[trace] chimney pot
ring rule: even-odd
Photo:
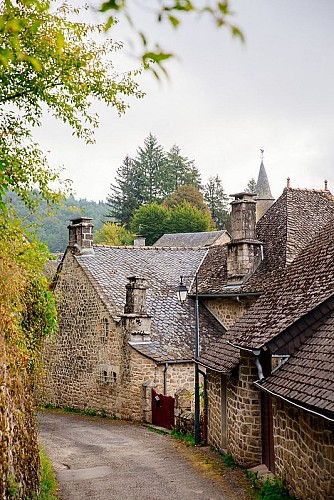
[[[134,246],[145,246],[146,242],[145,237],[143,237],[139,235],[134,238]]]
[[[69,245],[77,254],[82,255],[90,255],[94,254],[93,245],[93,229],[92,218],[86,217],[78,217],[74,219],[71,219],[71,223],[68,227],[69,231]]]

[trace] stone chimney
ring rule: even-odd
[[[73,249],[74,253],[78,255],[90,255],[94,254],[93,243],[93,228],[94,226],[91,222],[93,218],[85,217],[79,217],[74,219],[71,219],[71,223],[68,227],[69,231],[69,247]]]
[[[145,237],[139,235],[134,238],[134,246],[145,246],[146,242],[146,241]]]
[[[151,341],[150,332],[151,334],[151,317],[147,314],[146,297],[146,291],[148,287],[143,277],[132,276],[127,278],[129,281],[126,286],[126,301],[122,317],[124,330],[130,334],[130,342],[147,342]]]
[[[235,199],[231,202],[232,207],[231,220],[231,241],[227,243],[228,254],[227,255],[227,286],[240,286],[248,275],[254,271],[262,256],[262,243],[256,239],[256,201],[253,199],[256,194],[243,192],[232,195]]]

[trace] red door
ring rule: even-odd
[[[165,396],[157,393],[153,388],[152,391],[152,424],[171,430],[174,426],[174,398],[169,396]]]

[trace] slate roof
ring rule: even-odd
[[[257,235],[265,244],[265,259],[251,278],[236,293],[240,294],[261,291],[265,291],[237,323],[207,350],[201,353],[200,362],[215,370],[227,373],[237,365],[239,360],[239,350],[235,348],[233,356],[228,340],[239,346],[246,348],[258,348],[269,342],[301,317],[328,298],[334,291],[334,206],[333,199],[328,192],[304,190],[285,189],[283,194],[261,219],[257,227]],[[216,296],[234,292],[225,288],[226,280],[226,248],[209,249],[199,275],[200,293],[211,293]],[[287,266],[298,253],[301,254],[291,264]],[[332,221],[328,225],[324,227],[326,221]]]
[[[188,359],[192,359],[194,352],[195,318],[193,301],[189,299],[183,306],[176,298],[176,288],[180,281],[180,275],[194,276],[206,253],[207,249],[199,249],[140,247],[118,247],[94,246],[95,255],[75,256],[76,260],[82,268],[104,302],[110,313],[114,317],[120,316],[124,310],[126,291],[125,286],[128,282],[127,277],[136,275],[145,278],[150,287],[147,291],[147,313],[152,316],[151,334],[152,342],[148,344],[136,344],[134,347],[145,355],[158,361]],[[226,330],[217,321],[204,307],[200,305],[200,344],[202,348],[206,348]]]
[[[310,408],[314,407],[321,410],[334,419],[334,308],[332,312],[325,320],[321,326],[312,335],[289,359],[289,360],[263,382],[256,384],[261,388],[296,403],[302,404]]]
[[[256,227],[256,238],[264,243],[264,259],[253,274],[241,287],[234,289],[227,287],[227,268],[226,264],[227,246],[209,248],[199,273],[199,294],[204,295],[216,295],[250,293],[262,292],[268,288],[273,280],[282,273],[285,268],[312,239],[326,223],[330,219],[334,217],[334,199],[328,191],[285,188],[282,194],[261,218]]]
[[[165,234],[156,241],[153,246],[158,247],[205,247],[213,245],[223,236],[226,236],[226,239],[229,239],[229,233],[225,230],[218,231],[203,232],[189,233],[185,233]]]
[[[282,275],[272,282],[270,288],[257,300],[237,323],[230,329],[229,333],[233,338],[233,342],[240,346],[250,348],[259,348],[263,346],[309,312],[334,294],[334,233],[333,228],[334,216],[331,222],[325,226],[309,245],[305,247],[291,264],[287,266]]]

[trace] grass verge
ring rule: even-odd
[[[36,494],[31,498],[34,500],[58,500],[58,484],[56,480],[54,472],[50,461],[45,453],[40,447],[41,476],[40,488],[40,492],[38,495]]]

